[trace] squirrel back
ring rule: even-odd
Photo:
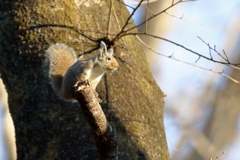
[[[77,60],[77,58],[74,50],[66,45],[65,44],[57,43],[48,48],[46,52],[46,57],[49,62],[50,69],[49,72],[49,76],[51,80],[54,89],[60,97],[71,100],[75,100],[75,90],[74,86],[79,82],[87,80],[91,83],[91,87],[95,90],[96,87],[104,73],[111,71],[115,71],[119,66],[116,60],[112,55],[114,50],[112,49],[107,50],[105,43],[101,42],[99,53],[97,56],[84,60]]]

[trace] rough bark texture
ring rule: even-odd
[[[18,159],[97,159],[97,152],[94,143],[94,137],[89,126],[82,115],[81,108],[76,104],[70,102],[66,102],[57,97],[53,91],[49,82],[47,75],[48,70],[43,64],[45,51],[52,43],[64,43],[75,49],[78,54],[89,53],[98,47],[98,41],[106,36],[107,26],[108,22],[109,4],[108,0],[101,1],[97,0],[88,1],[78,0],[71,1],[67,0],[53,0],[55,1],[43,0],[39,1],[33,0],[26,0],[22,1],[18,0],[1,0],[0,5],[0,68],[1,76],[6,87],[9,97],[9,107],[15,125],[17,152]],[[111,124],[116,130],[118,137],[119,152],[118,153],[119,159],[129,160],[140,159],[169,159],[163,123],[163,95],[153,78],[150,72],[142,49],[140,45],[134,37],[125,37],[115,44],[115,55],[120,65],[120,69],[116,72],[107,74],[102,80],[97,89],[103,101],[101,105]],[[114,34],[118,32],[129,14],[124,5],[114,0],[114,9],[116,12],[116,17],[112,16],[110,32]],[[85,57],[97,54],[94,51],[92,54]],[[78,28],[77,32],[74,28]]]
[[[88,123],[91,128],[95,138],[95,145],[97,149],[99,155],[99,159],[104,160],[117,160],[118,158],[118,151],[117,136],[116,132],[113,128],[108,122],[104,113],[101,107],[98,102],[98,98],[99,99],[92,89],[89,84],[89,82],[79,82],[76,88],[76,98],[80,105],[82,109],[84,115]]]

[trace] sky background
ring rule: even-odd
[[[164,14],[163,17],[168,16],[169,20],[164,25],[174,25],[174,27],[164,35],[158,35],[173,41],[204,55],[209,56],[209,52],[208,47],[197,37],[200,37],[212,46],[216,45],[217,50],[222,53],[223,48],[232,61],[234,61],[234,55],[230,55],[233,53],[235,42],[238,40],[239,30],[233,31],[231,25],[240,21],[238,18],[239,16],[240,1],[236,0],[223,1],[215,0],[197,0],[199,1],[183,3],[167,11],[171,14],[195,22],[215,27],[220,27],[223,29],[218,29],[209,27],[205,27],[194,23],[187,22]],[[225,84],[226,80],[223,76],[195,67],[175,61],[171,59],[155,55],[156,60],[152,66],[150,62],[152,72],[157,82],[162,90],[167,96],[165,99],[165,110],[167,110],[173,106],[172,99],[178,99],[180,95],[184,95],[187,97],[182,102],[180,111],[178,111],[180,121],[192,122],[196,115],[189,115],[190,111],[196,109],[192,107],[193,101],[201,95],[203,91],[202,88],[208,84],[212,86],[216,89],[222,88]],[[161,42],[158,47],[153,48],[166,55],[172,55],[174,52],[174,57],[191,63],[194,63],[199,57],[175,45],[165,42]],[[165,128],[170,154],[176,153],[176,146],[182,134],[174,119],[173,121],[171,116],[165,113]],[[225,147],[227,153],[220,158],[224,159],[240,159],[239,149],[240,147],[240,137],[237,137],[232,143]],[[224,68],[225,74],[229,74],[229,69],[224,67],[224,66],[211,63],[201,58],[196,64],[211,69],[221,72]],[[135,23],[138,24],[141,18],[141,13],[137,12],[134,17]],[[202,122],[198,122],[196,127],[201,128],[205,122],[203,118]],[[190,152],[186,149],[177,153],[179,154],[187,154]],[[207,113],[205,112],[203,117],[208,117]],[[222,60],[215,55],[214,58]],[[240,124],[237,127],[239,133]],[[127,4],[134,6],[131,2]],[[202,108],[206,110],[207,105]],[[169,6],[172,1],[169,0]]]

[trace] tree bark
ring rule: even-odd
[[[94,137],[84,117],[80,107],[75,103],[63,101],[53,91],[48,78],[48,70],[44,64],[44,58],[45,50],[51,45],[55,43],[64,43],[75,49],[78,55],[82,54],[84,59],[97,53],[98,43],[101,40],[106,40],[110,2],[107,0],[82,1],[57,0],[52,1],[46,0],[37,1],[35,0],[1,0],[0,5],[0,73],[8,93],[9,108],[14,122],[16,136],[17,154],[19,160],[28,159],[97,159],[98,155],[95,145]],[[144,53],[140,45],[134,37],[124,37],[114,44],[114,54],[120,64],[120,69],[116,72],[107,74],[101,81],[97,88],[102,100],[101,106],[110,121],[111,125],[116,130],[118,138],[118,155],[119,159],[129,160],[142,159],[169,159],[165,133],[163,125],[163,94],[154,80],[149,70]],[[118,33],[125,22],[129,14],[124,5],[118,1],[114,1],[110,26],[110,35]]]
[[[88,123],[91,128],[95,138],[95,145],[97,149],[99,155],[99,159],[102,160],[117,160],[118,156],[117,151],[118,153],[117,136],[116,132],[113,128],[108,122],[104,113],[100,105],[99,104],[99,99],[90,86],[90,83],[87,81],[83,82],[79,82],[76,87],[75,90],[76,90],[75,94],[76,98],[80,105],[82,109],[84,115]]]

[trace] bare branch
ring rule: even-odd
[[[125,25],[123,26],[121,31],[119,32],[120,34],[124,32],[125,29],[129,22],[129,21],[137,10],[141,5],[144,0],[141,0],[138,4],[133,10],[131,14],[126,21]]]
[[[148,21],[163,13],[170,9],[171,8],[182,2],[185,2],[181,0],[177,2],[164,9],[164,10],[152,16],[143,22],[138,25],[131,28],[125,31],[126,32],[127,32],[142,25]]]
[[[234,69],[240,70],[240,68],[235,66],[229,65],[228,66]]]
[[[134,4],[138,4],[140,2],[129,1],[131,0],[125,0],[126,2]],[[149,1],[151,3],[156,2],[160,0],[151,0]],[[186,1],[181,1],[184,2],[195,1],[197,0],[188,0]],[[148,2],[144,2],[141,4],[145,4],[148,3]],[[174,0],[172,0],[172,4],[174,4]]]
[[[163,12],[166,14],[172,17],[177,18],[181,20],[188,21],[186,22],[194,23],[198,25],[200,25],[206,27],[217,29],[223,29],[220,27],[216,27],[203,24],[199,23],[195,21],[191,21],[183,18],[184,15],[183,15],[180,17],[178,17],[174,15],[167,13],[169,12]],[[154,15],[156,14],[152,12],[154,11],[151,11],[148,7],[144,6],[144,7]],[[174,3],[174,0],[171,2]]]
[[[236,83],[240,83],[240,81],[238,81],[235,79],[227,75],[222,72],[215,71],[211,69],[206,68],[201,66],[199,66],[195,64],[180,60],[175,58],[171,55],[172,56],[168,56],[157,51],[153,49],[145,43],[137,36],[135,35],[136,38],[146,47],[152,51],[160,55],[174,60],[177,61],[193,66],[206,70],[211,71],[211,72],[219,74],[227,78]]]
[[[166,14],[172,17],[180,19],[188,22],[193,23],[206,27],[218,29],[223,29],[220,27],[216,27],[203,24],[199,23],[195,21],[191,21],[183,18],[183,15],[182,17],[178,17],[174,15],[170,14],[167,12],[165,12]]]
[[[142,2],[142,4],[151,3],[159,1],[160,0],[146,0],[150,2]],[[137,2],[126,0],[126,2],[134,4],[138,4],[140,2]]]
[[[240,63],[231,63],[228,61],[226,60],[228,59],[223,59],[227,61],[227,62],[220,61],[216,60],[213,59],[203,55],[184,46],[180,44],[173,41],[169,40],[168,39],[157,36],[151,34],[145,33],[128,33],[123,36],[130,35],[144,35],[159,39],[160,39],[173,44],[178,46],[192,53],[194,53],[194,54],[203,58],[211,61],[215,63],[223,64],[228,66],[229,65],[236,66],[240,66]],[[216,52],[222,57],[215,49],[214,51]]]
[[[223,52],[228,62],[229,62],[229,60],[225,52],[225,50],[223,50]]]
[[[174,56],[174,52],[172,55],[168,56],[168,58],[172,58]]]
[[[149,11],[154,15],[156,14],[151,10],[149,8],[149,7],[144,5],[145,9],[148,11]],[[146,17],[146,19],[147,19],[147,18]]]
[[[228,64],[231,64],[228,59],[228,58],[225,53],[224,51],[224,53],[226,57],[226,58],[221,55],[216,49],[216,45],[215,44],[213,49],[209,44],[210,43],[207,43],[202,39],[198,36],[199,39],[209,47],[209,50],[212,50],[220,56],[223,60],[227,61]]]
[[[224,72],[224,70],[223,68],[222,72],[219,73],[222,73]]]
[[[107,28],[108,26],[107,32],[107,36],[106,36],[108,39],[110,31],[111,15],[113,6],[113,0],[110,0],[110,6],[109,13],[108,24]]]
[[[213,59],[211,52],[211,49],[209,47],[209,54],[211,59]]]
[[[120,30],[120,24],[118,18],[116,14],[115,8],[113,6],[113,10],[114,16],[117,22],[119,30]]]
[[[201,56],[199,56],[197,60],[194,62],[196,63],[200,60]]]
[[[183,2],[187,2],[196,1],[198,0],[188,0],[184,1],[180,1]]]
[[[148,1],[146,9],[146,18],[145,19],[149,18],[148,17],[148,12],[149,0]],[[148,33],[148,23],[146,21],[145,28],[145,33]]]
[[[211,160],[215,160],[219,158],[227,152],[225,151],[224,150],[221,154],[214,158],[209,159]]]
[[[135,8],[131,6],[126,4],[123,2],[119,0],[116,0],[120,3],[123,4],[127,7],[132,8],[130,9],[134,9]]]
[[[209,49],[209,53],[212,61],[214,61],[211,54],[211,50],[213,50],[215,52],[228,63],[224,65],[226,65],[234,69],[236,69],[240,70],[239,66],[238,68],[239,64],[234,64],[230,63],[229,59],[225,52],[225,50],[223,50],[223,52],[224,56],[221,55],[216,49],[216,45],[214,45],[214,48],[211,47],[209,43],[207,43],[204,41],[199,37],[198,37],[201,41],[207,45]]]
[[[194,1],[195,0],[190,0],[186,1],[180,0],[179,1],[175,3],[170,5],[170,6],[166,8],[162,11],[150,17],[143,22],[136,26],[134,26],[126,30],[125,29],[127,25],[129,20],[140,6],[142,4],[143,0],[141,0],[137,6],[136,9],[135,7],[132,13],[128,18],[125,24],[122,28],[122,29],[116,36],[112,41],[114,41],[112,42],[116,41],[122,37],[126,35],[126,33],[133,29],[141,26],[152,19],[165,12],[171,8],[182,2]]]

